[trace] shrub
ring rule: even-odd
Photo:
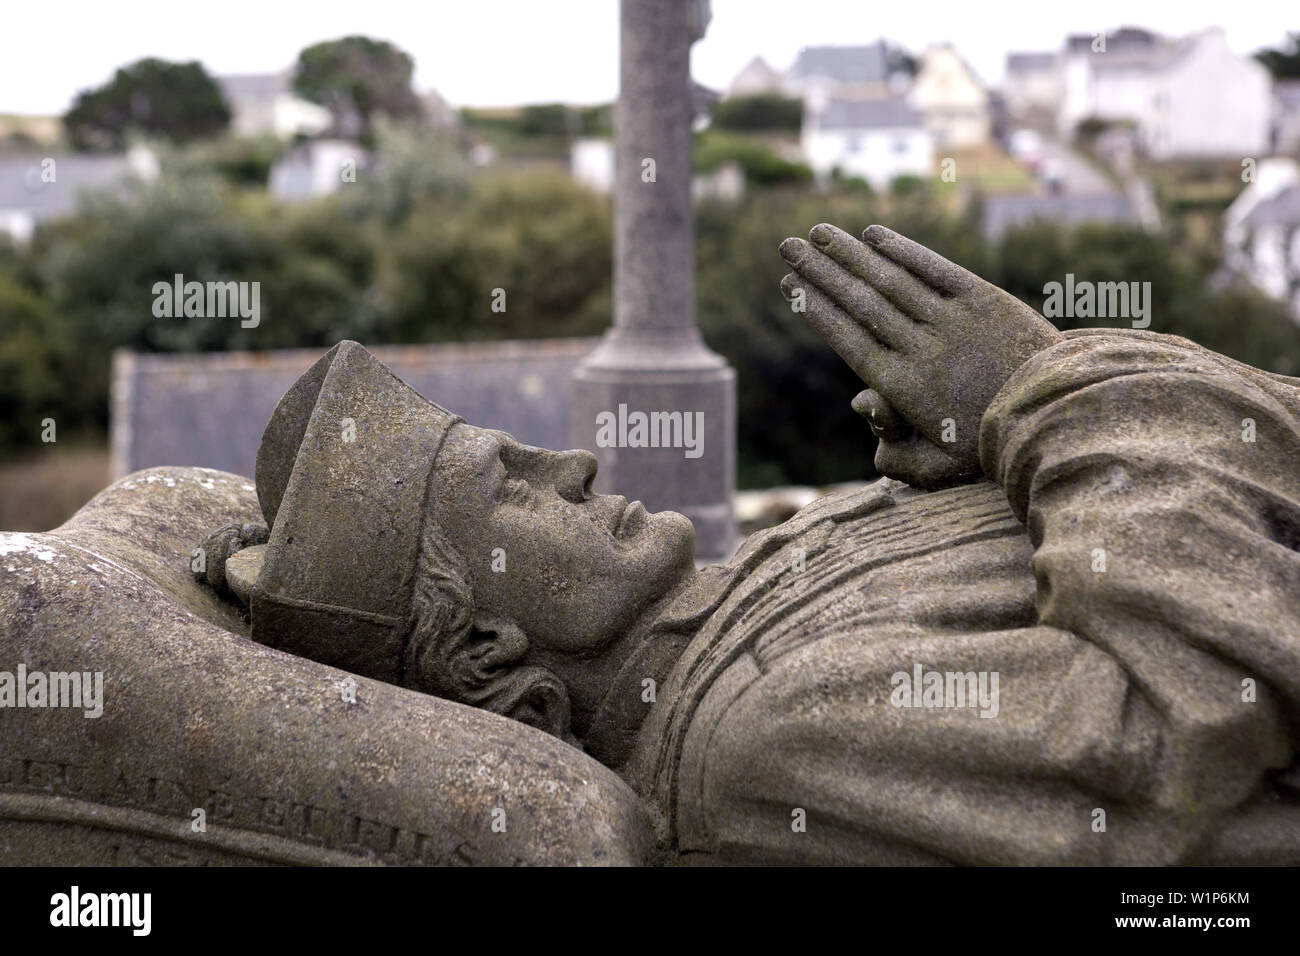
[[[713,127],[725,130],[758,130],[799,132],[802,124],[803,104],[801,99],[784,97],[772,94],[721,99],[714,105],[711,115]]]
[[[744,171],[747,182],[756,185],[770,185],[809,182],[812,178],[812,171],[805,163],[789,161],[779,156],[763,143],[745,136],[707,131],[696,138],[694,166],[697,171],[708,172],[729,161],[738,163]]]

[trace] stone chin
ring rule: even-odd
[[[694,526],[689,519],[680,513],[671,511],[649,512],[639,500],[629,501],[621,496],[601,496],[614,499],[616,511],[613,533],[615,540],[630,548],[634,549],[663,547],[666,551],[677,558],[673,563],[693,560],[695,540]]]
[[[674,569],[694,568],[695,530],[691,521],[684,515],[670,510],[645,514],[642,527],[626,540],[632,547],[654,548],[661,545],[667,556],[665,564]],[[635,501],[631,507],[641,504]],[[644,512],[643,505],[640,510]]]
[[[593,616],[588,623],[593,627],[573,626],[565,641],[541,639],[547,644],[591,651],[618,643],[646,622],[646,613],[659,605],[668,594],[676,592],[695,571],[695,529],[689,518],[674,511],[647,512],[642,503],[611,495],[597,497],[594,503],[613,516],[608,532],[613,540],[612,560],[622,565],[622,594],[609,594],[602,614]],[[553,613],[565,614],[563,605],[551,609]]]

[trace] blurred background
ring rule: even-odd
[[[0,529],[44,530],[59,523],[109,481],[110,384],[115,349],[139,354],[316,348],[350,337],[371,346],[596,337],[611,324],[613,110],[619,78],[616,2],[518,3],[349,4],[347,8],[232,3],[191,14],[154,2],[11,8],[0,44]],[[715,0],[707,35],[693,48],[698,322],[705,339],[738,373],[738,487],[815,486],[871,478],[874,441],[847,404],[861,385],[779,295],[779,241],[828,220],[856,233],[878,221],[930,246],[1042,310],[1048,281],[1151,282],[1151,331],[1179,334],[1252,365],[1289,375],[1300,372],[1300,39],[1273,6],[1092,4],[1088,6],[895,4],[887,12],[855,2],[758,3]],[[156,318],[153,285],[178,273],[188,280],[259,281],[264,319],[253,329],[232,320]],[[1130,325],[1126,318],[1053,319],[1060,326]],[[485,308],[500,287],[510,294],[506,312]]]

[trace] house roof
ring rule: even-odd
[[[268,101],[289,90],[290,78],[288,70],[275,73],[257,74],[239,74],[214,77],[215,81],[228,101],[232,103],[243,102]]]
[[[799,78],[826,77],[841,83],[884,83],[888,80],[892,65],[889,51],[884,39],[874,44],[863,46],[828,46],[806,47],[800,52],[792,70],[792,75]]]
[[[901,98],[857,100],[830,99],[817,117],[816,124],[820,129],[853,129],[919,127],[924,126],[922,114],[911,107]]]
[[[42,157],[32,156],[0,160],[0,209],[25,211],[38,221],[70,214],[75,208],[78,197],[82,191],[113,186],[130,172],[131,167],[125,155],[72,154],[54,158],[55,182],[42,182]]]
[[[1096,58],[1091,65],[1099,72],[1138,71],[1156,71],[1166,69],[1190,51],[1194,49],[1199,39],[1198,35],[1190,35],[1174,40],[1163,40],[1153,47],[1123,49],[1112,52],[1108,45],[1106,56]]]
[[[1300,226],[1300,185],[1293,185],[1258,203],[1246,217],[1242,224],[1248,229],[1257,229],[1262,227],[1279,226],[1294,228]]]
[[[943,58],[948,58],[950,62],[955,63],[958,70],[965,75],[966,80],[987,97],[987,92],[984,83],[968,62],[951,43],[936,43],[928,47],[922,54],[919,60],[919,68],[914,81],[920,88],[936,71],[940,72],[942,85],[940,95],[945,99],[952,95],[948,82],[951,74],[944,75]],[[917,106],[925,106],[922,102]]]
[[[1031,72],[1047,70],[1053,68],[1057,58],[1055,53],[1049,52],[1032,52],[1028,53],[1007,53],[1005,68],[1008,73],[1019,72]]]
[[[1152,71],[1164,70],[1193,50],[1209,30],[1172,39],[1147,31],[1134,28],[1125,28],[1106,35],[1106,54],[1090,57],[1090,68],[1100,73]],[[1073,35],[1067,38],[1066,48],[1069,53],[1090,53],[1093,40],[1092,35]]]
[[[1044,220],[1071,225],[1089,221],[1113,221],[1137,223],[1137,217],[1131,203],[1122,193],[1086,195],[991,195],[984,200],[983,229],[988,238],[997,239],[1006,231],[1039,220]]]
[[[1125,27],[1104,34],[1106,41],[1106,53],[1125,52],[1148,50],[1163,42],[1163,38],[1154,32],[1139,28]],[[1072,53],[1086,53],[1091,51],[1094,40],[1093,34],[1070,34],[1066,40],[1066,51]]]
[[[737,77],[752,73],[756,77],[773,81],[781,79],[779,72],[769,64],[763,56],[757,55],[750,59],[737,75]]]

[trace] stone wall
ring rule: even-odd
[[[195,354],[141,354],[123,350],[114,355],[111,420],[112,477],[155,466],[204,466],[252,477],[261,434],[282,394],[325,351],[313,349]],[[473,424],[505,430],[526,443],[558,450],[570,445],[571,374],[581,359],[594,348],[595,339],[564,339],[375,347],[374,354],[421,394],[461,415]]]

